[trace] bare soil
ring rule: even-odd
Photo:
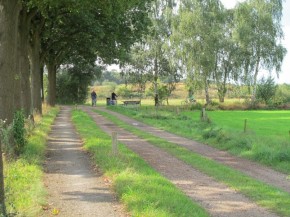
[[[82,142],[75,129],[70,119],[70,115],[71,107],[61,107],[61,111],[54,124],[48,140],[47,158],[44,166],[46,174],[44,180],[49,196],[48,206],[44,208],[43,216],[63,216],[67,217],[82,216],[106,216],[110,217],[121,216],[130,216],[124,211],[124,207],[116,200],[115,196],[106,179],[102,174],[90,161],[90,157],[86,152],[82,150]],[[202,206],[214,217],[265,217],[278,216],[273,213],[259,206],[241,194],[195,169],[167,153],[119,127],[100,115],[92,111],[91,107],[82,106],[81,108],[89,114],[104,131],[110,135],[114,132],[118,132],[118,140],[138,154],[154,168],[179,188],[187,195]],[[286,179],[286,175],[262,166],[250,161],[232,156],[227,153],[182,137],[149,126],[127,117],[100,107],[94,107],[94,109],[104,110],[137,128],[150,133],[187,148],[190,150],[205,156],[243,172],[257,179],[282,189],[286,191],[290,192],[290,181]]]

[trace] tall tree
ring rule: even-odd
[[[243,3],[240,3],[236,9],[235,16],[235,27],[234,36],[239,46],[242,55],[241,66],[242,66],[245,80],[251,78],[252,90],[252,101],[255,101],[257,82],[258,75],[261,71],[263,69],[270,71],[275,70],[278,76],[281,69],[282,61],[286,53],[286,49],[282,46],[281,41],[283,34],[281,27],[282,5],[283,0],[249,0]]]
[[[238,58],[239,54],[237,44],[233,39],[232,35],[233,29],[233,16],[234,10],[230,9],[231,10],[223,10],[221,18],[219,24],[219,39],[216,44],[216,57],[215,68],[213,74],[213,78],[216,86],[217,86],[219,101],[224,102],[225,95],[227,91],[227,85],[229,81],[238,81],[239,77]]]
[[[165,44],[168,43],[170,33],[170,23],[171,19],[166,19],[169,15],[168,11],[172,8],[174,4],[174,0],[153,0],[151,8],[150,17],[152,25],[150,27],[147,35],[143,37],[142,43],[138,43],[133,46],[131,54],[131,58],[129,59],[126,71],[130,71],[131,77],[135,81],[139,81],[139,84],[146,83],[146,81],[152,82],[154,93],[154,98],[155,106],[157,106],[161,103],[159,93],[160,89],[160,79],[162,79],[170,76],[176,78],[176,76],[171,76],[177,73],[176,68],[171,65],[170,64],[168,56],[165,50]],[[129,64],[132,67],[128,67]],[[143,81],[139,80],[143,78]]]
[[[4,120],[7,119],[8,123],[12,121],[14,109],[14,91],[15,81],[20,78],[17,75],[17,70],[16,66],[17,58],[17,36],[18,18],[21,5],[19,0],[0,0],[0,11],[1,9],[0,18],[0,44],[1,42],[0,51],[0,119]]]
[[[6,118],[8,123],[12,122],[14,107],[14,92],[13,88],[15,84],[15,80],[17,75],[16,71],[17,69],[15,63],[17,59],[17,37],[18,17],[20,9],[20,1],[16,0],[0,0],[0,119],[5,120]],[[2,153],[2,149],[0,149],[0,215],[6,216],[4,189],[3,164]]]
[[[43,86],[43,60],[41,57],[41,33],[43,29],[45,21],[44,17],[38,12],[36,16],[34,16],[34,17],[31,24],[30,39],[30,47],[29,52],[31,67],[31,84],[32,104],[32,110],[42,114],[42,108]]]
[[[189,77],[202,83],[204,88],[206,101],[207,105],[210,101],[209,88],[209,82],[212,77],[216,67],[218,46],[221,35],[220,26],[221,19],[223,19],[223,7],[219,0],[209,0],[205,1],[199,0],[188,0],[181,3],[179,11],[179,16],[177,16],[176,26],[172,37],[176,47],[183,50],[180,52],[187,68],[191,74]],[[181,41],[180,37],[184,38]]]
[[[70,8],[64,7],[59,3],[59,10],[53,10],[49,16],[54,18],[50,22],[46,24],[48,32],[44,37],[43,50],[46,50],[45,61],[49,72],[49,103],[54,105],[55,101],[55,83],[56,71],[60,64],[68,63],[73,64],[71,61],[71,56],[81,56],[89,62],[95,61],[99,57],[105,62],[110,63],[114,62],[118,59],[122,59],[126,55],[127,51],[132,43],[141,36],[146,29],[147,11],[147,1],[138,2],[133,0],[129,1],[120,0],[106,4],[102,1],[92,0],[88,0],[78,4],[82,5],[75,10]]]

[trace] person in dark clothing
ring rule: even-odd
[[[97,99],[97,95],[95,91],[94,90],[91,92],[92,106],[96,106]]]
[[[111,95],[112,104],[115,105],[117,104],[117,98],[118,96],[113,92]]]

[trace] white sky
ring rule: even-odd
[[[287,50],[287,54],[284,58],[283,63],[282,70],[280,74],[279,79],[277,77],[277,82],[280,83],[285,83],[290,84],[290,0],[284,0],[283,3],[283,9],[282,26],[284,34],[284,39],[282,43]],[[238,2],[242,2],[245,0],[221,0],[222,4],[223,3],[226,8],[233,8],[236,4]]]

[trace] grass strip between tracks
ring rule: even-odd
[[[208,216],[205,210],[193,202],[190,198],[185,195],[171,183],[159,174],[147,164],[144,160],[127,148],[123,144],[119,144],[119,151],[117,155],[113,155],[112,150],[112,144],[111,137],[103,132],[96,124],[89,115],[79,110],[74,110],[72,113],[72,119],[84,142],[84,147],[92,153],[97,164],[108,178],[112,181],[112,185],[116,192],[118,197],[125,205],[132,216],[156,216],[163,217],[174,216],[178,217],[183,216],[192,216],[201,217]]]
[[[95,111],[104,116],[111,121],[124,129],[129,131],[142,138],[154,145],[165,150],[169,153],[181,160],[185,162],[204,173],[212,177],[218,181],[222,182],[245,195],[258,204],[274,212],[283,216],[290,216],[290,194],[277,188],[264,183],[260,181],[254,179],[242,173],[224,165],[195,153],[185,148],[179,146],[140,130],[120,120],[108,113],[99,111]]]

